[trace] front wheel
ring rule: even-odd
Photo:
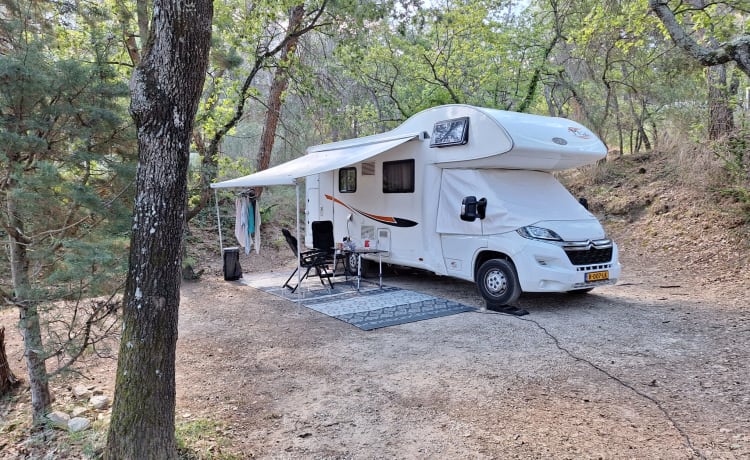
[[[488,304],[499,306],[511,304],[517,300],[521,293],[521,290],[516,271],[513,265],[510,261],[502,259],[492,259],[483,263],[477,272],[476,283],[482,296]]]

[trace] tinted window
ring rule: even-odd
[[[343,168],[339,169],[339,192],[344,193],[351,193],[356,192],[357,183],[356,178],[356,167],[350,167],[348,168]]]
[[[413,159],[408,160],[404,160],[388,162],[383,162],[383,193],[413,193],[415,185],[415,163]]]

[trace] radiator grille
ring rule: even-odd
[[[612,247],[599,249],[593,248],[586,250],[575,250],[565,251],[570,261],[574,265],[586,265],[610,262],[612,258]]]

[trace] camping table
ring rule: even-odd
[[[357,282],[357,292],[360,288],[361,274],[361,262],[363,254],[378,254],[379,278],[379,287],[382,288],[382,255],[386,250],[368,247],[361,247],[362,248],[336,250],[336,254],[342,254],[345,258],[353,254],[357,256],[357,272],[356,276]],[[334,261],[334,271],[336,266]]]

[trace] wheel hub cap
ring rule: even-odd
[[[485,281],[486,286],[489,291],[496,294],[504,292],[507,288],[507,280],[503,273],[497,270],[493,270],[487,274]]]

